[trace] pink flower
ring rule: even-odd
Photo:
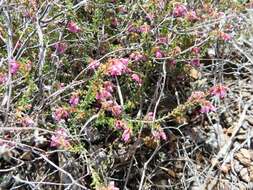
[[[190,50],[196,55],[198,55],[200,52],[200,48],[198,47],[194,47]]]
[[[58,122],[59,122],[63,119],[67,119],[69,115],[69,114],[65,108],[60,107],[56,109],[53,114],[53,118]]]
[[[128,65],[129,61],[129,59],[127,58],[122,58],[118,59],[125,65]]]
[[[142,80],[139,75],[135,74],[132,74],[131,77],[134,81],[138,83],[138,85],[141,85],[142,84]]]
[[[111,100],[102,100],[101,103],[102,108],[108,111],[111,111],[111,109],[115,103]]]
[[[163,131],[159,131],[160,135],[160,136],[163,140],[167,140],[167,138],[166,133],[162,130]]]
[[[79,101],[79,96],[77,94],[73,94],[70,98],[69,103],[71,106],[72,107],[74,107],[78,105]]]
[[[116,120],[115,125],[116,129],[124,129],[125,127],[125,123],[121,120]]]
[[[144,118],[145,120],[152,121],[153,119],[153,117],[154,113],[152,112],[148,112],[146,116]]]
[[[29,59],[25,66],[25,70],[28,72],[32,70],[32,63]]]
[[[226,42],[231,40],[232,38],[233,37],[229,34],[222,32],[220,34],[220,38]]]
[[[111,110],[112,114],[116,117],[119,117],[121,115],[122,111],[122,107],[116,103],[112,106]]]
[[[99,100],[106,100],[112,97],[112,94],[108,91],[106,89],[102,89],[101,91],[96,94],[96,99]]]
[[[96,60],[93,60],[89,63],[88,68],[91,69],[95,70],[99,67],[100,63],[100,62]]]
[[[193,66],[198,67],[200,66],[200,62],[199,58],[194,58],[191,62],[190,64]]]
[[[204,100],[206,101],[202,101],[201,103],[201,107],[200,112],[203,113],[207,113],[215,111],[216,109],[212,104],[210,101]]]
[[[107,188],[107,190],[118,190],[120,189],[116,187],[113,181],[111,182],[110,182]]]
[[[131,132],[130,128],[125,128],[122,135],[122,139],[124,142],[128,142],[131,136]]]
[[[188,11],[186,15],[187,20],[191,21],[192,22],[196,21],[197,19],[198,21],[198,16],[197,16],[195,11]]]
[[[54,47],[55,48],[57,53],[59,54],[63,54],[66,50],[67,48],[67,44],[62,42],[59,42],[55,44]]]
[[[194,91],[194,93],[193,91],[191,95],[188,99],[188,101],[193,102],[199,102],[203,100],[204,98],[205,100],[205,93],[201,91]]]
[[[158,129],[160,130],[156,130],[152,132],[153,135],[156,140],[161,140],[159,139],[167,140],[167,137],[164,131],[162,130],[164,129]]]
[[[113,59],[109,60],[108,65],[109,63],[109,67],[107,69],[107,75],[113,76],[113,77],[122,75],[123,74],[129,72],[129,68],[127,67],[129,60],[124,58],[120,58],[122,59]]]
[[[114,85],[109,81],[105,81],[103,84],[103,88],[96,94],[96,99],[102,101],[104,101],[111,98],[112,96],[113,89]]]
[[[144,55],[143,55],[139,52],[135,52],[131,53],[129,57],[130,57],[130,59],[136,62],[143,61],[147,60],[146,59]]]
[[[15,75],[19,69],[20,68],[20,64],[15,60],[10,60],[9,65],[10,63],[10,70],[11,74]]]
[[[68,140],[67,139],[68,135],[65,129],[63,128],[59,128],[59,130],[58,128],[53,136],[52,134],[50,146],[52,147],[65,148],[66,148],[66,149],[70,147],[70,144]]]
[[[219,85],[213,86],[210,90],[210,94],[213,96],[215,96],[222,99],[227,95],[228,88],[220,84]]]
[[[162,52],[158,49],[155,53],[155,57],[158,58],[162,58],[164,56]]]
[[[175,8],[173,10],[173,14],[172,12],[173,16],[177,17],[181,17],[185,16],[187,12],[187,8],[182,4],[176,4]]]
[[[69,31],[73,33],[77,33],[81,31],[78,25],[73,21],[69,21],[67,25],[68,32]]]
[[[113,90],[114,86],[112,82],[108,81],[105,81],[103,84],[104,89],[109,92],[113,92]]]
[[[115,125],[116,129],[121,130],[123,130],[122,136],[122,140],[125,142],[128,142],[130,138],[131,134],[131,129],[125,124],[127,123],[125,123],[121,120],[116,120]]]
[[[57,83],[57,88],[59,89],[63,89],[65,87],[65,83]]]

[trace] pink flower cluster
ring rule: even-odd
[[[201,112],[199,113],[207,113],[211,112],[216,111],[216,109],[212,104],[210,101],[206,100],[206,96],[204,92],[200,91],[197,91],[193,92],[191,96],[188,98],[188,102],[190,102],[194,104],[200,105],[201,107],[199,111]]]
[[[200,59],[199,58],[195,58],[191,60],[190,64],[195,67],[199,67],[200,65]]]
[[[194,91],[188,99],[189,102],[195,102],[193,103],[197,102],[201,102],[201,100],[205,99],[205,93],[201,91]]]
[[[28,61],[25,65],[24,67],[27,72],[31,71],[33,66],[31,61],[29,59]]]
[[[132,74],[131,77],[140,87],[142,84],[142,80],[138,74]]]
[[[191,49],[192,53],[194,53],[195,55],[199,55],[200,53],[200,48],[198,47],[194,47]]]
[[[62,42],[59,42],[55,44],[54,47],[56,50],[57,54],[62,54],[66,51],[67,47],[68,47],[66,43]]]
[[[99,66],[100,64],[100,62],[96,60],[91,60],[88,66],[88,69],[96,70]]]
[[[112,96],[111,92],[106,90],[107,89],[102,88],[104,89],[100,89],[102,90],[96,94],[96,99],[99,100],[106,101],[106,100],[111,98]]]
[[[173,16],[178,17],[182,17],[186,15],[187,13],[187,8],[182,4],[176,4],[173,10]]]
[[[121,120],[116,120],[115,125],[116,129],[121,130],[123,130],[122,139],[124,142],[128,142],[130,140],[131,134],[132,133],[130,128],[127,126],[126,127],[126,123]]]
[[[112,96],[114,85],[109,81],[105,81],[103,84],[103,86],[100,91],[96,94],[96,99],[100,101],[101,104],[104,109],[111,112],[115,117],[119,117],[120,116],[122,112],[122,108],[121,107],[117,102],[112,100],[113,97]]]
[[[200,112],[203,113],[207,113],[216,111],[216,109],[212,104],[211,102],[207,100],[203,100],[202,102],[201,100],[201,107]]]
[[[13,59],[9,61],[10,66],[10,70],[11,74],[15,75],[18,71],[20,67],[20,64],[15,60]]]
[[[142,54],[139,52],[137,51],[132,53],[131,52],[130,56],[129,56],[132,61],[136,62],[145,61],[146,59],[146,57]]]
[[[112,82],[108,81],[105,81],[103,84],[103,86],[101,90],[96,95],[96,99],[101,101],[105,101],[112,98],[112,94],[114,90],[113,91],[114,85],[113,86]]]
[[[52,134],[50,146],[53,147],[68,149],[70,146],[70,142],[68,140],[68,135],[65,129],[63,128],[58,128],[55,133],[53,136]]]
[[[115,102],[111,102],[111,105],[108,110],[112,112],[112,113],[115,117],[119,117],[121,115],[122,111],[122,107],[121,106],[116,103],[118,102],[113,101]]]
[[[142,33],[146,34],[150,32],[151,30],[151,29],[150,25],[149,25],[145,23],[145,24],[142,25],[138,27],[139,26],[134,26],[133,24],[129,24],[128,28],[128,32]]]
[[[68,112],[65,108],[61,107],[60,107],[56,109],[53,114],[53,118],[58,122],[59,122],[64,119],[67,119],[69,117],[69,113]]]
[[[102,106],[102,108],[106,110],[111,112],[113,115],[113,116],[118,117],[121,115],[122,111],[122,107],[115,101],[111,100],[106,100],[108,101],[103,101],[101,102]]]
[[[227,87],[220,84],[214,86],[210,89],[210,93],[211,95],[216,97],[222,99],[227,95],[228,88]]]
[[[67,24],[67,27],[68,31],[72,32],[73,33],[77,33],[81,31],[78,25],[73,21],[69,21]]]
[[[167,140],[167,137],[163,129],[161,128],[157,130],[154,130],[152,133],[152,134],[155,139],[155,140],[159,140],[164,139],[162,140]]]
[[[164,57],[164,53],[159,49],[158,48],[155,52],[155,57],[158,58],[163,58]]]
[[[230,34],[222,32],[221,31],[219,37],[224,41],[226,42],[231,40],[232,38],[232,36]]]
[[[115,76],[120,76],[125,73],[127,73],[131,71],[128,67],[129,60],[127,58],[123,58],[117,59],[116,58],[108,60],[106,74],[110,76],[117,77]]]
[[[73,94],[70,98],[69,103],[71,106],[72,107],[76,107],[78,105],[79,101],[79,97],[77,93]]]
[[[190,64],[195,67],[199,67],[201,65],[200,62],[199,56],[200,54],[200,48],[198,47],[193,47],[191,50],[191,51],[196,57],[191,60]]]
[[[152,121],[153,119],[154,113],[152,112],[148,112],[146,116],[145,115],[144,120]]]
[[[186,17],[186,19],[193,22],[199,19],[199,18],[196,13],[195,11],[191,10],[188,11],[185,5],[178,3],[177,3],[174,8],[172,12],[172,15],[175,17]]]
[[[128,68],[129,59],[125,58],[121,58],[119,59],[113,58],[115,59],[109,59],[105,66],[105,73],[108,75],[113,77],[120,76],[123,74],[131,74],[131,78],[139,85],[141,86],[142,82],[142,80],[138,74],[134,74],[130,68]],[[135,52],[130,55],[130,58],[136,61],[145,60],[145,57],[138,52]],[[96,95],[98,95],[97,99],[102,99],[103,97],[106,99],[110,97],[111,97],[111,92],[105,89],[99,94]]]

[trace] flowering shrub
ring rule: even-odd
[[[245,53],[241,59],[242,51],[229,51],[241,44],[232,43],[238,39],[243,28],[244,16],[247,7],[251,7],[240,1],[231,1],[225,0],[215,4],[214,1],[173,1],[161,0],[133,1],[111,0],[77,1],[30,1],[26,0],[16,1],[0,1],[0,97],[1,103],[0,116],[1,124],[4,128],[0,136],[7,141],[14,141],[23,154],[33,146],[31,160],[40,158],[60,172],[61,187],[70,189],[75,187],[83,189],[85,185],[90,188],[107,190],[130,189],[144,189],[144,183],[146,189],[155,189],[151,182],[153,178],[151,174],[146,181],[145,172],[150,163],[163,175],[173,175],[169,168],[157,165],[156,162],[164,163],[174,159],[167,155],[178,151],[172,147],[176,145],[180,154],[182,150],[189,151],[177,145],[194,130],[195,123],[203,124],[212,120],[218,121],[221,114],[218,114],[223,102],[228,98],[229,89],[220,69],[228,70],[235,67],[225,65],[231,58],[230,64],[239,60],[247,60],[250,56]],[[61,163],[64,159],[74,163],[79,161],[80,174],[72,177],[58,168],[62,167],[68,171],[69,163]],[[51,189],[51,187],[37,186],[25,180],[32,177],[23,177],[19,182],[33,188]],[[150,150],[163,151],[158,157],[150,155]],[[17,159],[6,163],[17,163],[18,168],[25,164]],[[126,164],[130,163],[129,169],[120,169],[116,167]],[[188,130],[181,132],[178,125],[186,125]],[[32,178],[38,181],[48,180],[40,177]],[[136,171],[139,167],[144,167],[141,174]],[[171,180],[172,186],[180,180],[175,180]],[[7,147],[5,144],[1,151],[6,152]],[[18,135],[12,132],[18,130]],[[148,155],[138,152],[143,151]],[[115,179],[115,182],[107,182]],[[208,163],[204,158],[203,162]]]

